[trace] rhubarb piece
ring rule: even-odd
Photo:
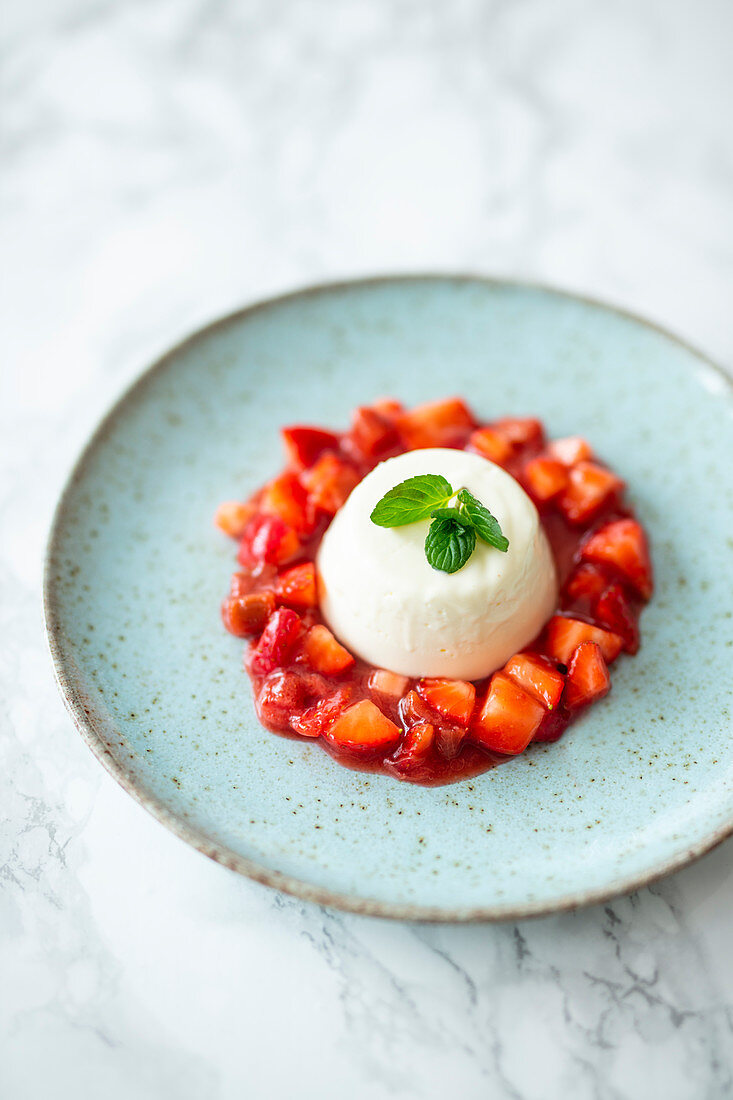
[[[556,669],[544,655],[521,652],[511,658],[504,668],[504,672],[521,687],[549,710],[554,709],[559,703],[565,683],[565,676]]]
[[[639,650],[639,632],[638,623],[622,586],[618,584],[611,584],[603,592],[594,605],[593,617],[603,627],[622,637],[624,650],[633,655]]]
[[[539,456],[529,462],[525,468],[524,473],[529,491],[535,501],[541,504],[547,502],[556,497],[565,490],[568,484],[569,476],[567,469],[561,462],[555,459],[543,456]]]
[[[255,505],[250,502],[227,501],[220,504],[216,511],[214,518],[215,524],[228,536],[237,539],[241,538],[249,521],[255,513]]]
[[[568,486],[559,498],[559,505],[566,518],[573,524],[582,525],[589,521],[600,508],[612,500],[624,487],[624,483],[611,471],[590,461],[581,461],[570,469]]]
[[[503,672],[497,672],[492,677],[483,705],[471,728],[472,740],[487,749],[507,755],[514,755],[522,752],[530,742],[545,716],[545,707]]]
[[[355,468],[333,454],[327,453],[320,457],[313,467],[303,473],[302,479],[313,505],[330,515],[334,515],[342,506],[360,479],[359,475]]]
[[[300,533],[307,535],[313,531],[315,524],[314,511],[309,502],[308,494],[297,476],[291,472],[286,472],[266,485],[259,502],[259,507],[262,513],[278,517],[285,523]]]
[[[285,608],[279,608],[272,613],[250,657],[250,664],[252,671],[259,674],[268,673],[286,664],[293,653],[301,632],[301,620],[295,611]]]
[[[327,739],[340,747],[357,751],[385,750],[395,745],[401,737],[401,730],[388,718],[380,710],[371,700],[363,699],[344,710],[326,732]]]
[[[492,423],[491,427],[508,441],[515,450],[530,444],[540,446],[544,443],[544,434],[541,422],[534,418],[503,418]]]
[[[476,452],[498,465],[505,465],[513,455],[513,447],[507,438],[491,428],[482,428],[475,431],[470,435],[467,448]]]
[[[565,701],[568,708],[577,709],[597,700],[607,694],[610,689],[611,683],[607,665],[600,646],[593,642],[587,641],[580,644],[573,655],[568,671]]]
[[[316,607],[318,602],[315,567],[314,562],[307,562],[292,567],[279,575],[276,583],[275,592],[278,602],[297,609],[303,609]]]
[[[308,632],[304,640],[304,654],[307,662],[314,671],[327,675],[337,675],[349,668],[355,663],[355,658],[336,639],[326,626],[320,624],[312,627]]]
[[[290,728],[293,713],[301,707],[305,699],[305,685],[296,673],[279,669],[272,672],[263,681],[258,694],[256,704],[259,717],[265,723],[279,730],[286,730]]]
[[[387,670],[379,669],[374,669],[368,678],[368,687],[371,692],[394,699],[400,699],[407,689],[409,681],[407,677],[402,676]]]
[[[396,419],[404,413],[405,409],[402,403],[395,399],[389,398],[380,398],[372,403],[372,407],[378,414],[391,423],[394,423]]]
[[[473,711],[475,700],[475,684],[466,681],[447,679],[423,679],[418,683],[417,688],[418,693],[427,704],[440,715],[460,725],[468,726]]]
[[[222,604],[222,619],[227,630],[236,636],[241,637],[261,633],[275,608],[275,598],[271,591],[251,592],[238,597],[229,597]]]
[[[581,555],[584,560],[609,564],[619,570],[644,600],[649,600],[653,590],[653,576],[648,544],[644,530],[636,520],[625,518],[607,523],[594,533],[582,547]]]
[[[293,731],[304,737],[316,738],[322,736],[336,719],[346,708],[350,703],[353,689],[349,686],[345,686],[328,696],[321,698],[318,702],[299,713],[291,716],[290,725]]]
[[[469,430],[473,428],[475,423],[473,416],[463,400],[459,397],[422,404],[397,417],[395,423],[404,446],[409,450],[462,445]]]
[[[318,428],[302,426],[285,427],[281,431],[288,460],[299,470],[307,469],[314,465],[325,451],[336,451],[339,446],[339,438],[336,434]]]
[[[252,566],[267,563],[278,565],[293,559],[300,551],[300,541],[296,531],[277,517],[257,515],[248,524],[240,543],[238,557],[239,564]]]
[[[399,746],[391,762],[399,772],[408,772],[421,767],[424,763],[433,745],[435,733],[434,726],[428,722],[419,722],[405,731]]]
[[[550,620],[547,629],[547,651],[564,665],[569,665],[573,653],[578,646],[584,642],[593,642],[598,644],[607,663],[611,663],[619,654],[623,646],[623,638],[617,634],[574,618],[558,615]]]
[[[551,441],[547,448],[548,453],[566,466],[572,466],[582,461],[593,459],[593,453],[589,444],[582,437],[567,437]]]

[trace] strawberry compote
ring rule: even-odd
[[[652,571],[645,532],[624,501],[624,484],[579,436],[547,441],[541,422],[532,418],[504,418],[481,424],[461,398],[451,398],[408,409],[388,399],[355,410],[349,430],[340,434],[306,425],[282,429],[287,459],[286,469],[245,502],[226,502],[216,511],[217,526],[238,542],[238,564],[221,611],[226,628],[234,635],[251,639],[245,658],[261,723],[274,732],[317,741],[338,761],[350,767],[388,772],[397,778],[425,784],[446,783],[474,775],[525,750],[532,742],[555,741],[583,710],[610,690],[609,665],[623,652],[634,655],[639,647],[639,613],[652,592]],[[356,659],[330,632],[319,611],[315,558],[323,533],[356,484],[380,461],[406,451],[445,446],[477,452],[514,476],[535,503],[554,554],[560,587],[559,606],[535,641],[485,680],[411,679]]]

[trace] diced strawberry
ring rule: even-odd
[[[359,461],[372,463],[398,445],[398,435],[393,422],[371,407],[360,407],[355,410],[352,416],[352,428],[343,438],[342,447]]]
[[[357,751],[384,750],[393,746],[399,741],[402,732],[371,700],[363,699],[344,710],[326,732],[327,739],[340,747]]]
[[[368,678],[368,687],[370,691],[379,695],[397,699],[401,698],[407,689],[409,682],[408,678],[384,669],[374,669]]]
[[[557,741],[566,729],[568,720],[566,711],[564,707],[553,710],[548,710],[533,738],[533,742],[552,742]]]
[[[315,526],[314,509],[310,506],[308,495],[298,476],[291,472],[287,471],[267,485],[263,491],[259,504],[260,509],[264,514],[278,517],[288,525],[303,534],[310,534]]]
[[[592,459],[593,453],[589,444],[580,437],[567,437],[551,441],[546,449],[551,456],[567,466],[572,466],[579,462]]]
[[[307,562],[290,568],[278,576],[275,589],[275,593],[279,602],[298,609],[304,609],[318,606],[318,600],[315,567],[314,562]]]
[[[614,633],[571,617],[556,615],[550,621],[547,628],[547,647],[550,654],[563,664],[568,665],[575,649],[584,642],[593,642],[598,644],[607,662],[611,663],[619,654],[623,646],[623,638]]]
[[[290,718],[290,726],[294,731],[302,736],[316,738],[323,735],[335,719],[344,711],[351,701],[352,691],[351,686],[345,686],[328,696],[320,699],[315,704]]]
[[[581,461],[569,470],[569,484],[559,498],[560,508],[570,522],[576,524],[584,524],[604,505],[624,488],[624,483],[611,471],[590,461]]]
[[[653,590],[653,576],[648,544],[644,530],[636,520],[627,518],[613,521],[604,525],[589,538],[582,548],[581,555],[584,560],[610,564],[618,569],[644,599],[649,599]]]
[[[491,428],[480,428],[470,435],[467,446],[490,461],[498,465],[503,465],[513,456],[513,447],[506,437]]]
[[[491,427],[506,439],[514,448],[518,449],[529,444],[540,445],[544,442],[544,431],[541,422],[534,418],[503,418],[492,423]]]
[[[580,644],[573,655],[568,672],[565,702],[570,709],[578,709],[606,695],[610,689],[611,683],[607,665],[599,644],[587,641]]]
[[[639,632],[638,623],[622,586],[618,584],[610,584],[596,601],[593,611],[593,616],[598,623],[605,628],[621,636],[623,640],[623,648],[631,654],[635,654],[639,647]]]
[[[509,755],[521,753],[531,741],[546,714],[544,706],[529,694],[513,680],[502,672],[498,672],[493,675],[482,707],[471,728],[471,738],[486,749]]]
[[[593,564],[581,563],[571,573],[564,587],[563,594],[563,604],[583,602],[588,609],[595,606],[597,600],[608,585],[608,578],[604,572]]]
[[[335,455],[328,453],[321,456],[312,468],[302,474],[302,480],[309,494],[312,504],[330,515],[334,515],[345,502],[349,495],[361,478],[355,468]]]
[[[564,675],[556,669],[544,655],[521,652],[511,658],[504,668],[505,673],[538,701],[551,710],[557,706],[563,691],[565,680]]]
[[[239,546],[238,561],[243,565],[255,565],[263,563],[281,564],[296,557],[300,550],[300,542],[296,531],[277,517],[257,515],[248,524]]]
[[[445,718],[464,726],[469,725],[475,702],[475,684],[466,681],[447,679],[422,679],[417,686],[417,691],[427,704]]]
[[[250,666],[253,672],[260,674],[267,673],[286,664],[293,653],[301,632],[301,622],[299,616],[292,610],[285,608],[278,608],[270,617],[257,644],[250,656]]]
[[[459,398],[451,398],[422,404],[400,415],[396,420],[396,427],[406,448],[410,450],[457,445],[462,445],[468,432],[474,427],[475,423],[473,416],[463,400]]]
[[[325,675],[337,675],[343,672],[354,664],[355,660],[352,654],[341,645],[325,625],[319,624],[312,627],[308,632],[304,640],[304,651],[305,659],[312,669]]]
[[[241,538],[247,524],[254,514],[256,509],[252,502],[245,502],[227,501],[219,505],[214,516],[214,523],[227,535],[236,539]]]
[[[309,469],[325,451],[334,451],[338,449],[339,443],[339,437],[333,433],[315,427],[296,426],[283,428],[281,432],[288,459],[297,469]]]
[[[257,710],[260,718],[265,724],[280,730],[286,730],[290,728],[292,716],[302,705],[305,699],[305,687],[300,677],[291,671],[278,670],[269,674],[262,683],[256,701]]]
[[[275,598],[271,591],[261,591],[245,594],[239,597],[229,597],[222,603],[222,618],[227,631],[239,637],[256,634],[262,631],[275,608]]]
[[[400,745],[392,759],[395,767],[401,772],[409,772],[422,766],[433,744],[435,735],[434,726],[428,722],[421,722],[414,725],[404,732]]]
[[[565,490],[568,484],[569,476],[566,467],[558,460],[544,456],[538,456],[527,464],[524,470],[525,476],[530,493],[534,499],[540,503],[547,502]]]
[[[388,398],[380,398],[372,403],[371,408],[391,423],[392,423],[401,415],[405,412],[403,404],[396,399]]]

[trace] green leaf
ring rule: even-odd
[[[412,477],[400,483],[384,495],[372,511],[370,519],[377,525],[384,527],[394,527],[409,524],[419,520],[429,518],[433,509],[448,502],[453,494],[453,490],[447,480],[440,475],[426,474]]]
[[[447,507],[442,507],[434,509],[431,513],[431,518],[435,518],[448,520],[452,520],[470,528],[473,524],[464,507],[462,506],[451,506]]]
[[[465,487],[458,492],[458,499],[464,507],[466,512],[470,519],[477,534],[484,542],[502,552],[506,552],[509,546],[509,541],[503,534],[498,520]]]
[[[450,574],[454,573],[464,566],[471,556],[476,544],[476,534],[473,528],[451,519],[435,518],[431,523],[425,542],[426,559],[433,568]]]

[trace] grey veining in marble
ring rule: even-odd
[[[603,908],[515,926],[455,928],[396,925],[319,911],[229,875],[166,833],[104,775],[72,728],[53,684],[42,637],[38,585],[46,529],[66,470],[103,408],[153,355],[203,321],[276,290],[343,275],[406,269],[473,269],[545,280],[608,298],[668,325],[728,365],[733,361],[729,300],[733,270],[732,7],[721,0],[624,3],[353,0],[347,4],[192,0],[41,0],[7,9],[2,27],[0,225],[3,256],[0,406],[0,1097],[16,1100],[46,1096],[195,1100],[212,1097],[433,1097],[610,1100],[732,1096],[733,1035],[733,847],[728,843],[674,878]]]

